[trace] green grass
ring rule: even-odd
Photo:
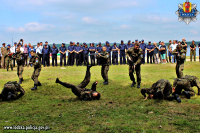
[[[78,100],[71,90],[63,87],[61,85],[55,84],[55,80],[58,76],[61,81],[69,82],[77,85],[84,79],[86,67],[80,66],[82,67],[64,67],[67,69],[62,69],[59,67],[42,68],[39,79],[43,85],[35,91],[31,91],[30,88],[33,87],[33,82],[30,77],[34,69],[25,67],[23,75],[25,80],[22,85],[26,92],[24,96],[18,100],[7,102],[1,102],[0,108],[1,112],[0,117],[0,132],[27,132],[22,130],[4,130],[3,126],[20,125],[26,126],[33,125],[42,126],[47,125],[51,128],[48,132],[115,132],[144,132],[148,133],[155,132],[200,132],[200,123],[199,119],[200,115],[200,96],[195,96],[189,100],[181,96],[182,102],[180,105],[176,101],[156,100],[150,100],[144,101],[139,89],[130,87],[131,83],[128,73],[128,65],[121,65],[115,66],[111,65],[109,72],[109,86],[104,86],[100,71],[102,67],[96,66],[91,68],[91,82],[87,87],[89,89],[94,81],[98,80],[97,90],[101,93],[102,98],[98,101],[82,101]],[[141,70],[142,80],[141,87],[150,87],[155,82],[160,79],[167,79],[172,83],[176,77],[175,70],[175,64],[155,64],[147,65],[141,65]],[[7,71],[0,69],[0,88],[2,88],[7,81],[18,81],[15,67],[14,71]],[[193,75],[200,77],[200,71],[199,62],[186,62],[185,67],[184,74]],[[197,87],[193,88],[197,93]],[[161,124],[162,128],[158,128]],[[28,130],[29,133],[32,130]]]

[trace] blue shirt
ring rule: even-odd
[[[112,49],[113,48],[109,45],[110,46],[105,45],[106,49],[107,50],[105,51],[110,53]]]
[[[153,52],[153,54],[157,54],[159,50],[156,48],[155,48]],[[153,47],[154,49],[154,46]]]
[[[80,50],[84,50],[84,47],[80,47]],[[80,52],[83,53],[83,51]]]
[[[87,47],[85,48],[83,48],[83,53],[86,55],[88,55],[89,51],[89,48]]]
[[[153,49],[155,47],[152,45],[147,45],[146,48],[149,49]],[[150,52],[148,51],[147,51],[148,53]],[[153,53],[152,51],[151,54]]]
[[[43,48],[42,51],[43,54],[49,54],[49,49],[47,48]]]
[[[116,48],[113,44],[112,49],[112,50],[118,48],[116,45]],[[116,51],[113,51],[113,53],[118,53],[118,50],[114,50]]]
[[[133,44],[128,45],[127,43],[126,48],[127,50],[132,47],[133,47]]]
[[[76,52],[79,52],[82,48],[79,46],[77,46],[74,48]]]
[[[68,49],[71,53],[74,49],[74,46],[68,46]]]
[[[142,44],[141,42],[140,47],[144,52],[146,48],[146,44],[144,43]]]
[[[126,47],[126,45],[124,44],[120,44],[119,47],[120,51],[125,51]]]
[[[89,47],[89,50],[95,50],[94,51],[90,51],[90,53],[96,53],[94,52],[96,51],[96,49],[96,47],[91,47],[93,46]]]
[[[51,51],[52,54],[57,54],[58,52],[58,51],[57,47],[53,48],[52,46]]]
[[[34,49],[29,48],[29,57],[31,58],[32,57],[30,53],[32,50],[35,52],[35,49],[33,48]]]
[[[103,52],[102,51],[102,46],[101,46],[97,47],[98,54],[99,53]]]

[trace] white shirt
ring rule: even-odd
[[[16,51],[17,46],[14,46],[10,48],[11,53],[15,53]]]
[[[171,44],[171,46],[170,47],[172,51],[175,50],[178,44]]]
[[[23,53],[24,52],[24,48],[22,46],[20,49],[21,53]]]

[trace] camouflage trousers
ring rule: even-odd
[[[182,78],[183,76],[184,63],[177,62],[176,67],[176,72],[177,78]]]
[[[34,82],[34,85],[38,85],[38,77],[40,73],[41,69],[42,68],[34,68],[34,73],[33,71],[32,77],[31,77]]]
[[[19,78],[22,78],[23,69],[23,65],[18,65],[17,68],[17,74]]]
[[[77,86],[76,86],[73,84],[72,84],[65,82],[59,82],[59,84],[60,84],[67,88],[71,88],[72,92],[77,96],[80,97],[81,96],[81,92],[85,90],[85,87],[89,84],[90,80],[90,75],[91,77],[90,71],[86,71],[86,74],[84,80]]]
[[[157,92],[161,91],[164,97],[162,98],[167,99],[171,98],[170,94],[172,93],[172,86],[170,82],[168,81],[166,82],[159,82],[161,83],[157,84],[156,89],[157,87]]]
[[[190,54],[190,61],[192,61],[192,56],[194,56],[194,61],[196,61],[196,51],[192,51],[191,49]]]
[[[136,65],[135,68],[132,68],[129,64],[129,74],[131,81],[135,82],[134,74],[133,74],[135,69],[136,73],[137,79],[137,83],[139,84],[141,83],[141,75],[140,71],[141,71],[140,65]]]
[[[109,66],[102,66],[101,71],[101,75],[102,77],[105,81],[108,80],[108,76]]]
[[[9,69],[9,64],[11,68],[12,70],[13,68],[13,64],[11,59],[9,58],[10,59],[6,58],[5,60],[6,64],[6,68]]]
[[[178,79],[176,85],[175,93],[177,94],[181,94],[182,89],[185,89],[183,90],[188,91],[191,96],[194,96],[195,94],[195,93],[191,86],[190,82],[186,79]]]

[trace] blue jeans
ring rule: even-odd
[[[176,63],[176,55],[172,55],[172,63]]]

